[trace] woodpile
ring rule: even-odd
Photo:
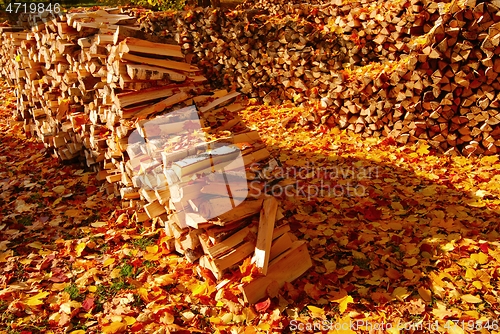
[[[496,154],[500,144],[499,115],[497,110],[499,86],[498,73],[499,6],[497,2],[476,4],[476,0],[441,2],[412,0],[398,1],[361,1],[350,2],[334,1],[324,4],[262,0],[241,6],[239,10],[226,12],[203,9],[158,15],[154,13],[142,20],[142,28],[153,33],[158,32],[176,40],[186,52],[194,53],[200,68],[226,86],[239,88],[245,94],[271,104],[291,103],[307,107],[311,111],[301,119],[301,125],[337,127],[369,137],[392,137],[401,144],[425,139],[438,151],[449,154]]]
[[[250,256],[261,274],[254,280],[241,285],[245,300],[253,304],[266,296],[267,285],[293,281],[312,266],[305,242],[297,240],[291,232],[277,199],[267,193],[269,185],[278,186],[286,181],[273,176],[272,170],[279,167],[256,132],[246,127],[237,112],[245,108],[246,100],[237,91],[213,90],[208,86],[206,78],[182,51],[181,45],[169,43],[168,38],[148,35],[138,29],[135,18],[114,9],[91,11],[50,18],[28,17],[34,24],[29,31],[11,28],[1,30],[2,75],[15,86],[18,100],[17,118],[24,120],[26,131],[40,140],[54,155],[64,161],[79,160],[98,173],[97,177],[106,182],[109,193],[121,196],[124,207],[132,209],[134,219],[141,222],[151,219],[153,224],[164,226],[168,237],[167,248],[185,255],[186,259],[208,269],[224,286],[232,270]]]

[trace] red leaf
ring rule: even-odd
[[[49,280],[56,283],[60,283],[69,281],[69,279],[65,274],[61,273],[58,274],[54,275],[53,275]]]
[[[270,307],[271,303],[271,302],[270,298],[267,298],[266,300],[259,303],[255,304],[255,310],[258,312],[262,313],[264,312]]]
[[[429,244],[428,244],[425,243],[420,246],[420,251],[423,252],[432,253],[433,249],[433,246]]]
[[[86,189],[86,193],[87,195],[91,195],[95,193],[97,189],[95,186],[88,186]]]
[[[380,219],[382,214],[380,210],[372,206],[371,206],[364,208],[364,215],[366,219],[370,221],[374,221]]]
[[[94,307],[94,298],[88,298],[83,301],[82,306],[83,309],[88,312],[89,311]]]
[[[479,249],[480,247],[481,251],[487,254],[488,254],[488,250],[489,248],[487,243],[482,243],[484,244],[480,244]]]

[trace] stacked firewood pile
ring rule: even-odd
[[[236,91],[210,90],[206,79],[182,52],[181,45],[166,43],[169,39],[145,34],[138,29],[135,18],[114,9],[89,12],[73,13],[40,21],[35,17],[27,17],[36,23],[30,31],[8,28],[1,32],[2,73],[16,88],[19,106],[14,115],[24,121],[27,132],[41,140],[61,160],[81,160],[89,167],[98,172],[98,178],[107,181],[109,191],[122,197],[124,206],[131,209],[136,220],[140,222],[152,219],[154,224],[163,225],[170,239],[166,247],[185,255],[187,261],[195,261],[212,272],[216,278],[222,280],[226,273],[250,256],[263,275],[241,286],[245,299],[252,304],[266,296],[266,288],[270,283],[282,285],[300,276],[312,265],[305,242],[297,240],[291,233],[277,199],[269,194],[269,186],[286,186],[286,181],[274,176],[279,164],[272,157],[256,131],[248,129],[237,114],[248,102]]]
[[[163,16],[152,15],[142,20],[142,28],[151,32],[159,31],[179,42],[185,50],[204,60],[200,68],[221,80],[227,86],[237,87],[248,96],[260,98],[266,103],[274,104],[291,103],[310,107],[310,111],[301,121],[302,125],[322,126],[334,126],[372,137],[394,137],[400,144],[425,139],[439,151],[451,154],[496,154],[500,143],[499,117],[496,111],[498,87],[497,72],[498,6],[492,3],[477,3],[472,0],[460,5],[456,2],[427,2],[410,0],[394,2],[380,1],[319,4],[283,4],[279,1],[260,1],[250,9],[227,12],[200,9]]]

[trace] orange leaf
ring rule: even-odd
[[[399,280],[401,276],[400,272],[392,268],[390,268],[386,270],[386,275],[390,278],[394,280]]]
[[[424,301],[428,303],[431,302],[432,298],[432,295],[430,290],[423,287],[420,287],[418,290],[418,292],[420,296]]]

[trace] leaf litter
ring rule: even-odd
[[[217,283],[210,274],[168,251],[162,229],[153,222],[136,223],[131,213],[90,174],[77,165],[62,165],[44,151],[44,145],[22,134],[22,123],[11,120],[10,111],[16,105],[11,89],[3,87],[0,127],[0,333],[192,333],[278,333],[299,331],[339,333],[385,332],[390,333],[410,332],[461,333],[465,332],[498,333],[500,257],[499,244],[500,164],[498,157],[470,158],[437,155],[426,143],[398,147],[391,139],[365,138],[334,129],[321,127],[314,129],[300,125],[301,109],[284,107],[252,106],[241,112],[245,121],[259,131],[278,161],[288,188],[270,189],[283,200],[284,214],[298,237],[308,241],[314,265],[305,275],[280,289],[268,286],[268,298],[253,306],[244,305],[236,284],[252,276],[248,260],[240,268],[239,276]]]

